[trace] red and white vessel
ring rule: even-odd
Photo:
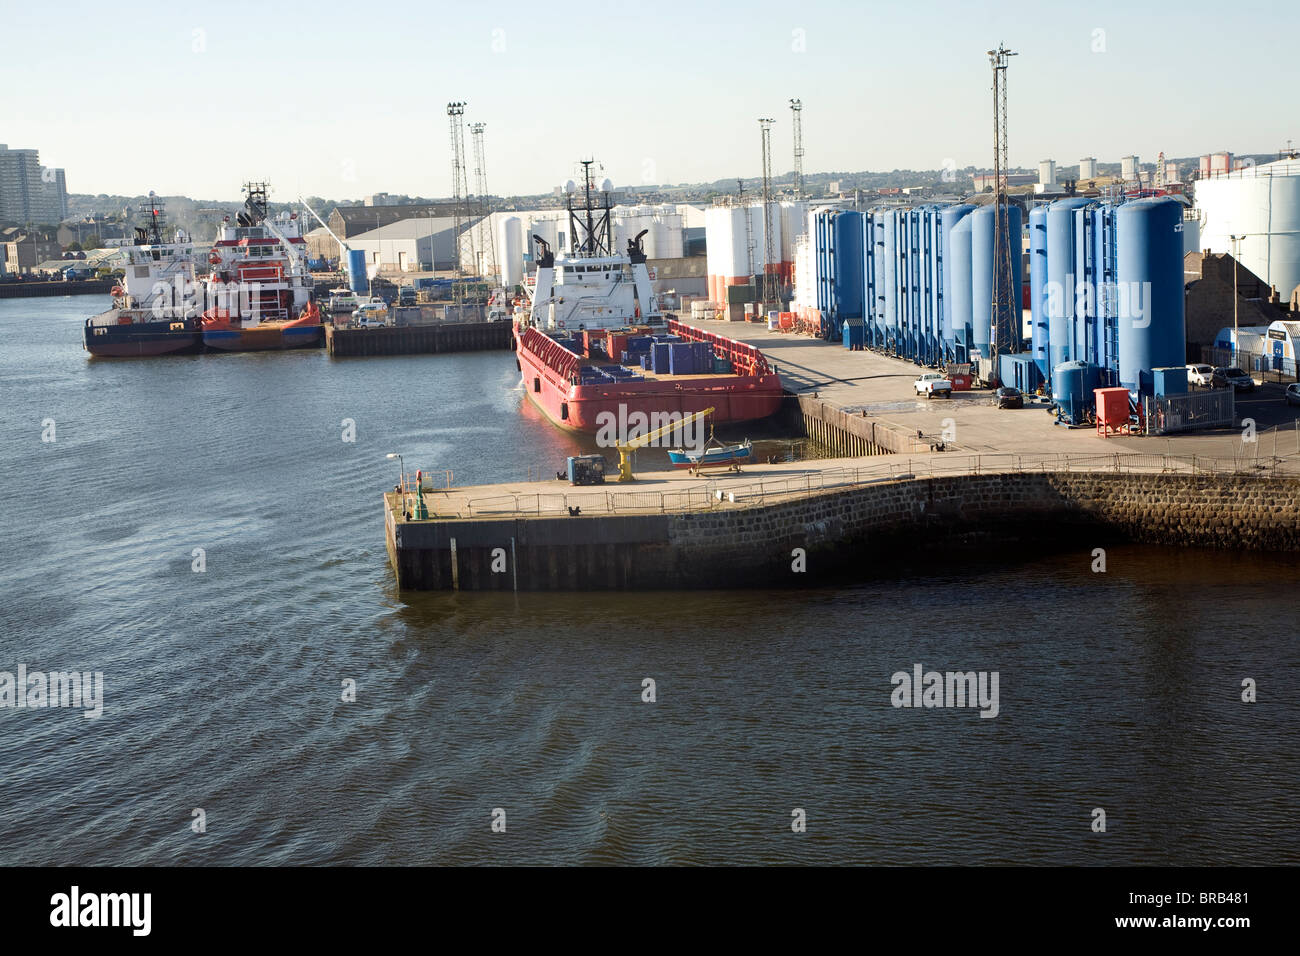
[[[652,290],[641,235],[629,241],[625,255],[612,250],[610,181],[601,185],[599,207],[594,194],[590,161],[584,161],[582,193],[571,180],[566,186],[574,254],[558,259],[545,241],[534,235],[538,267],[529,305],[517,308],[514,334],[518,363],[527,395],[555,425],[591,435],[613,424],[635,428],[714,407],[712,423],[740,422],[768,417],[779,409],[783,397],[780,379],[759,349],[663,316]],[[627,361],[628,349],[649,339],[668,345],[691,343],[692,364],[674,365],[676,373]]]
[[[272,218],[268,213],[266,183],[248,183],[244,188],[246,200],[234,223],[224,219],[209,257],[210,274],[199,282],[203,304],[203,341],[206,348],[225,351],[253,351],[320,347],[324,339],[321,315],[312,297],[313,281],[307,264],[308,252],[297,214],[282,213]]]

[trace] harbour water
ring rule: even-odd
[[[661,594],[397,594],[385,560],[380,494],[398,474],[386,452],[403,452],[407,467],[451,468],[458,485],[551,473],[584,445],[548,425],[527,403],[508,352],[331,361],[322,351],[90,361],[80,347],[81,324],[97,297],[0,301],[0,596],[0,669],[103,671],[104,715],[92,720],[70,710],[0,708],[0,864],[643,863],[882,863],[1251,864],[1300,862],[1294,815],[1300,800],[1300,644],[1295,625],[1297,557],[1110,547],[1105,574],[1094,573],[1088,543],[1044,554],[872,572],[786,591]],[[999,712],[891,707],[892,673],[924,669],[999,672]],[[1241,701],[1243,679],[1257,681],[1258,701]],[[1107,832],[1092,832],[1094,808],[1106,810]],[[807,833],[791,832],[794,809],[806,812]],[[494,809],[505,810],[506,833],[492,832]],[[342,701],[344,682],[356,681],[356,702]],[[203,809],[206,833],[193,833],[194,810]],[[643,701],[644,679],[655,681],[655,702]]]

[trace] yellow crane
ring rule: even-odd
[[[672,422],[668,425],[636,437],[616,446],[619,454],[619,482],[630,482],[636,480],[632,470],[631,454],[636,448],[643,447],[661,437],[711,414],[716,410],[714,406],[701,411],[686,415],[678,421]]]

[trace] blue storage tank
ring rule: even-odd
[[[974,347],[984,356],[988,356],[992,317],[992,299],[994,256],[994,206],[990,204],[981,207],[971,214],[972,226],[972,326]],[[1021,291],[1023,279],[1022,258],[1022,221],[1020,208],[1013,204],[1007,207],[1011,245],[1010,253],[1012,278],[1011,314],[1000,317],[999,325],[1012,330],[1012,340],[999,343],[1003,350],[1019,351],[1022,323],[1022,300]]]
[[[364,250],[348,250],[347,257],[347,269],[350,289],[353,293],[362,294],[366,293],[369,287],[368,279],[366,273],[365,254]]]
[[[841,211],[835,215],[833,225],[834,253],[834,307],[840,320],[863,317],[863,282],[862,215],[855,211]]]
[[[1074,259],[1071,271],[1075,284],[1072,300],[1072,355],[1075,359],[1094,364],[1101,364],[1101,336],[1098,324],[1098,295],[1101,289],[1097,267],[1098,244],[1095,226],[1097,218],[1094,214],[1098,207],[1094,204],[1071,210],[1073,239],[1072,246]]]
[[[1073,324],[1076,283],[1075,279],[1074,234],[1073,210],[1094,202],[1087,197],[1073,197],[1052,203],[1047,207],[1046,244],[1047,277],[1044,293],[1044,307],[1047,313],[1049,365],[1054,369],[1062,363],[1081,358],[1076,355],[1073,340]]]
[[[1031,210],[1028,218],[1029,229],[1031,327],[1031,353],[1045,378],[1049,365],[1048,345],[1049,335],[1045,305],[1043,300],[1047,279],[1047,210],[1045,206],[1037,206]]]
[[[1094,245],[1093,266],[1095,279],[1100,285],[1101,294],[1095,296],[1094,309],[1097,326],[1097,360],[1110,374],[1112,381],[1118,381],[1118,321],[1116,297],[1114,293],[1117,264],[1117,246],[1115,228],[1115,215],[1118,207],[1112,204],[1090,206],[1088,211],[1092,218],[1092,237]]]
[[[869,210],[862,215],[862,235],[863,311],[866,329],[866,348],[876,348],[879,344],[877,310],[875,271],[875,246],[877,234],[877,223],[873,212]]]
[[[1184,365],[1186,355],[1183,268],[1182,205],[1168,196],[1125,202],[1116,211],[1119,384],[1144,395],[1153,394],[1153,368]]]
[[[1077,361],[1069,361],[1056,366],[1053,371],[1052,394],[1058,408],[1058,421],[1073,425],[1085,424],[1088,412],[1095,409],[1095,389],[1105,385],[1103,370],[1093,364]]]
[[[882,348],[893,355],[898,353],[898,304],[900,297],[897,262],[897,218],[894,211],[878,210],[881,220],[880,238],[878,242],[879,256],[877,260],[877,297],[881,304],[880,319],[884,341]]]
[[[954,277],[951,233],[955,226],[975,208],[972,204],[963,203],[944,208],[940,216],[940,236],[939,257],[942,275],[942,336],[948,358],[955,358],[955,327],[952,310],[954,290]],[[969,276],[969,252],[966,256],[966,272]]]
[[[963,363],[969,361],[973,342],[972,265],[972,215],[964,215],[953,227],[949,236],[950,248],[945,261],[945,266],[951,289],[951,298],[948,306],[952,325],[955,361]]]

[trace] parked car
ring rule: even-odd
[[[359,328],[381,328],[387,325],[388,308],[382,301],[372,301],[363,304],[352,313],[353,323]]]
[[[1189,364],[1186,366],[1188,375],[1188,384],[1193,387],[1197,386],[1210,387],[1213,385],[1214,368],[1206,364]]]
[[[914,383],[915,392],[918,396],[923,394],[929,399],[937,395],[950,399],[953,387],[952,383],[941,372],[923,373]]]
[[[1004,386],[996,390],[993,397],[993,402],[998,409],[1007,408],[1015,409],[1024,407],[1024,394],[1017,388]]]
[[[1300,405],[1300,383],[1293,383],[1288,385],[1285,391],[1285,400],[1288,405]]]
[[[1236,391],[1253,391],[1255,387],[1254,379],[1238,367],[1220,367],[1212,370],[1212,385],[1220,387],[1231,387]]]

